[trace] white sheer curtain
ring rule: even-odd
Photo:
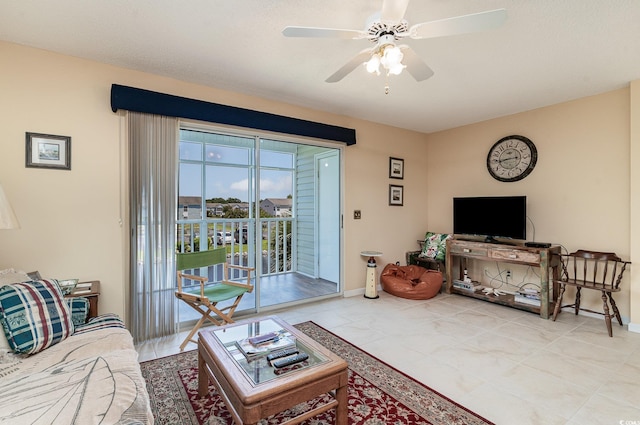
[[[129,173],[130,185],[130,223],[131,227],[130,240],[130,307],[131,329],[134,340],[138,342],[175,333],[177,329],[177,303],[174,295],[175,287],[175,217],[177,209],[176,191],[177,181],[178,120],[174,118],[133,112],[128,112]]]

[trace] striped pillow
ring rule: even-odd
[[[75,334],[80,334],[93,331],[93,330],[107,328],[125,328],[124,322],[115,314],[111,313],[107,313],[92,318],[85,324],[80,325],[75,328]]]
[[[82,297],[72,297],[70,298],[66,298],[64,299],[70,311],[73,324],[77,329],[77,326],[86,323],[88,315],[89,309],[89,302],[86,298]]]
[[[65,339],[74,333],[74,327],[68,306],[64,300],[59,287],[54,280],[44,280],[13,284],[0,287],[0,321],[11,348],[16,352],[31,354],[41,351]]]

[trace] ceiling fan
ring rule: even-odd
[[[380,74],[380,65],[387,75],[399,75],[405,67],[417,82],[426,80],[435,73],[408,45],[396,45],[396,42],[404,38],[419,39],[431,38],[475,32],[496,28],[503,24],[507,15],[505,9],[499,9],[416,24],[410,27],[404,17],[409,0],[383,0],[381,11],[368,18],[365,30],[359,30],[290,26],[285,27],[282,32],[285,37],[339,38],[344,39],[366,39],[375,44],[373,47],[363,50],[324,81],[331,83],[338,82],[363,63],[370,73]]]

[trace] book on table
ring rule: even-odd
[[[235,344],[241,353],[249,360],[253,360],[265,356],[274,351],[296,347],[296,338],[288,332],[278,332],[276,336],[272,336],[266,335],[263,339],[261,335],[247,338],[235,342]]]

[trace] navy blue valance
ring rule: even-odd
[[[268,131],[342,142],[351,145],[356,143],[355,129],[341,127],[278,115],[182,97],[131,87],[116,84],[112,84],[111,95],[111,107],[114,112],[120,109],[151,114],[191,119]]]

